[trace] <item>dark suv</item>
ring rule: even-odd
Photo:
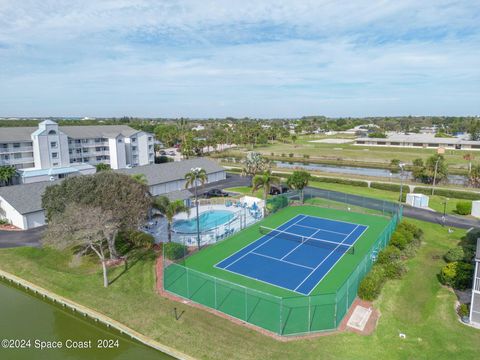
[[[208,191],[204,194],[205,199],[206,198],[217,197],[227,197],[228,195],[229,194],[219,189],[212,189]]]
[[[290,189],[287,186],[283,185],[272,185],[270,189],[269,195],[278,195],[286,192]]]

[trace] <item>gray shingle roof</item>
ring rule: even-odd
[[[183,200],[181,201],[186,200],[192,197],[193,195],[189,190],[183,189],[185,190],[181,190],[173,191],[165,194],[159,195],[162,196],[166,196],[170,201]]]
[[[0,187],[0,196],[21,214],[25,214],[42,210],[41,199],[46,187],[58,183],[58,181],[52,182],[48,181],[46,182],[40,182],[28,184]]]
[[[71,138],[92,138],[114,136],[121,134],[127,137],[131,136],[139,131],[132,128],[126,125],[90,125],[88,126],[60,126],[59,129],[61,131]],[[10,142],[31,141],[31,134],[37,130],[37,127],[0,127],[0,142]]]
[[[188,173],[193,167],[200,167],[206,170],[207,174],[223,171],[225,171],[224,168],[219,165],[214,161],[206,158],[195,158],[177,162],[173,162],[160,164],[153,164],[135,167],[130,169],[122,169],[117,171],[131,175],[136,174],[145,174],[149,186],[184,179],[186,173]]]

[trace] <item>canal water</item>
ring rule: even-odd
[[[284,168],[300,168],[308,170],[325,172],[326,173],[331,173],[353,175],[360,175],[372,177],[377,177],[387,179],[400,179],[400,172],[392,172],[387,169],[369,168],[349,166],[318,164],[314,163],[292,162],[274,161],[277,167]],[[466,177],[461,175],[448,175],[448,181],[450,184],[465,185],[466,181]],[[409,170],[404,172],[404,177],[408,179],[412,178],[412,174]]]
[[[144,360],[157,359],[172,359],[171,357],[156,350],[148,347],[102,325],[74,313],[70,310],[50,303],[35,295],[1,281],[0,283],[0,359],[11,360],[35,360],[39,359],[57,360],[72,359],[91,360],[96,359],[115,360],[140,359]],[[17,344],[8,344],[15,346],[23,345],[24,349],[5,349],[5,340],[17,340]],[[62,344],[62,349],[38,349],[42,346],[46,346],[47,342],[51,344]],[[85,345],[87,348],[66,348],[66,346],[72,347]],[[106,348],[98,348],[99,345]],[[88,348],[90,341],[91,348]]]

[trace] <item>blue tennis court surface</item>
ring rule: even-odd
[[[349,256],[353,252],[355,243],[368,227],[363,225],[333,220],[300,214],[275,229],[261,229],[265,235],[215,265],[215,267],[305,295],[309,294],[343,256]]]

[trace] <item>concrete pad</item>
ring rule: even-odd
[[[356,307],[347,323],[347,327],[348,327],[361,331],[363,331],[372,313],[372,311],[370,308],[366,308],[361,306],[356,306]]]

